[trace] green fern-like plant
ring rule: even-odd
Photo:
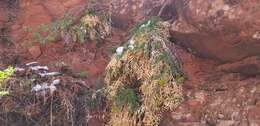
[[[139,101],[137,93],[133,90],[135,89],[128,88],[124,89],[126,88],[120,88],[119,90],[118,88],[117,94],[114,99],[114,104],[117,109],[122,109],[123,107],[127,107],[127,108],[129,112],[129,113],[133,114],[137,109],[139,106]]]

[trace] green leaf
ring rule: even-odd
[[[10,94],[9,93],[8,91],[7,91],[0,91],[0,97],[2,97]]]
[[[160,86],[164,86],[166,83],[166,81],[162,79],[161,78],[158,82],[158,83]]]
[[[125,106],[127,107],[129,112],[132,113],[139,107],[139,102],[138,97],[136,93],[133,89],[128,88],[126,89],[122,88],[118,90],[117,93],[116,97],[114,98],[115,104],[118,108],[121,108]]]
[[[177,74],[176,78],[175,79],[177,83],[183,83],[185,81],[185,77],[183,75]]]
[[[1,87],[1,83],[5,80],[3,79],[6,79],[14,74],[15,70],[13,67],[9,66],[8,68],[2,71],[0,71],[0,85]]]

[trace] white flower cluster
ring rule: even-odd
[[[48,92],[49,90],[50,94],[53,94],[57,89],[56,85],[57,87],[61,82],[61,80],[59,79],[57,79],[53,80],[51,84],[49,84],[45,82],[41,83],[42,84],[37,84],[33,87],[32,88],[32,92],[40,93],[44,95],[45,95],[47,90]],[[58,72],[48,72],[49,70],[50,69],[46,66],[42,66],[38,65],[37,66],[38,62],[29,62],[31,63],[27,63],[26,66],[29,66],[30,69],[41,77],[56,76],[61,74]],[[16,71],[20,71],[25,70],[21,68],[17,68]]]
[[[122,46],[118,47],[116,50],[116,54],[119,56],[123,54],[125,48]],[[134,49],[134,46],[135,42],[132,38],[131,40],[130,38],[128,48],[132,50]]]
[[[31,63],[27,63],[26,66],[31,66],[30,68],[31,70],[37,72],[41,77],[52,76],[56,76],[61,74],[58,72],[46,72],[50,69],[46,66],[42,66],[37,65],[38,63],[39,62],[29,62]],[[32,66],[35,65],[36,65],[38,66]]]
[[[57,87],[56,86],[60,84],[61,81],[59,79],[55,79],[57,80],[54,80],[49,86],[48,83],[45,82],[41,84],[36,84],[33,88],[32,86],[32,90],[33,92],[45,94],[47,90],[49,90],[51,95],[52,94],[53,94],[55,90],[56,92]]]
[[[122,46],[121,46],[116,49],[116,53],[119,57],[120,56],[122,55],[124,51],[124,47]],[[132,50],[134,49],[134,46],[135,42],[133,38],[131,38],[129,42],[128,48]],[[140,27],[140,28],[144,28],[149,26],[150,24],[151,26],[151,21],[149,20],[146,24],[142,24]]]
[[[122,46],[121,46],[116,49],[116,53],[119,57],[120,56],[122,55],[124,51],[124,47]],[[132,50],[134,49],[134,46],[135,42],[133,38],[131,38],[129,42],[128,48]],[[146,24],[142,24],[140,27],[140,28],[144,28],[149,26],[150,24],[151,26],[151,21],[149,20]]]
[[[40,73],[38,74],[42,77],[51,76],[56,76],[62,74],[58,72],[49,72],[47,73]]]
[[[50,69],[46,66],[34,66],[30,68],[34,71],[43,70],[49,71],[48,70]]]

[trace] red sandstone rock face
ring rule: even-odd
[[[198,54],[203,57],[211,58],[219,61],[223,63],[229,63],[240,62],[246,58],[260,55],[260,9],[259,11],[260,4],[260,0],[254,0],[250,1],[246,0],[191,0],[186,2],[183,0],[178,0],[175,4],[177,8],[179,17],[172,25],[171,31],[172,35],[179,43],[187,48],[191,48]],[[232,72],[240,72],[248,74],[255,74],[260,72],[259,64],[249,63],[254,65],[252,66],[248,65],[247,66],[245,62],[243,65],[232,66]],[[229,71],[229,67],[226,67],[225,70]],[[249,67],[251,68],[245,68],[244,66]],[[236,67],[238,69],[233,69]],[[256,69],[252,71],[255,67]]]
[[[116,27],[123,28],[130,28],[128,27],[136,23],[140,22],[145,18],[149,17],[150,16],[159,16],[166,20],[170,20],[171,18],[175,17],[176,13],[176,12],[173,6],[173,1],[171,0],[111,0],[112,6],[112,17],[113,23]]]

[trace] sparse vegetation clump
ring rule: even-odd
[[[109,16],[108,14],[102,14],[98,15],[93,12],[89,9],[85,9],[83,16],[81,17],[79,21],[75,20],[72,15],[68,14],[65,14],[62,18],[52,22],[48,24],[42,24],[38,26],[37,27],[37,28],[33,30],[32,28],[28,27],[25,28],[25,32],[32,33],[32,38],[31,42],[38,42],[42,44],[44,44],[56,41],[58,39],[64,39],[62,40],[66,42],[64,43],[77,42],[86,42],[86,40],[95,40],[99,41],[111,34],[110,28],[111,26]]]
[[[181,68],[176,56],[170,52],[166,45],[168,41],[169,32],[167,30],[168,24],[164,22],[160,22],[157,18],[154,17],[139,25],[132,30],[132,36],[129,42],[118,48],[116,53],[112,58],[106,69],[106,76],[105,81],[107,85],[106,89],[108,102],[112,106],[110,109],[110,119],[107,125],[114,126],[155,126],[159,124],[163,110],[172,109],[179,105],[182,100],[182,91],[181,84],[184,79],[181,70]]]
[[[3,82],[3,81],[14,74],[15,70],[14,68],[9,66],[8,68],[2,71],[0,71],[0,86]]]
[[[2,71],[0,71],[0,98],[3,96],[5,96],[9,94],[9,91],[6,91],[3,87],[3,85],[2,85],[5,79],[7,79],[14,74],[15,70],[14,68],[9,66],[8,68]]]

